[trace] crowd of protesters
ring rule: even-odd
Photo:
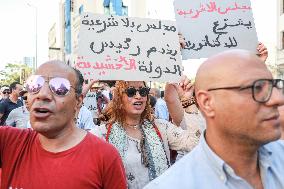
[[[60,61],[52,61],[42,64],[37,70],[23,85],[17,82],[1,87],[0,116],[1,120],[0,135],[0,146],[1,188],[13,189],[18,188],[113,188],[146,189],[167,188],[242,188],[246,189],[255,188],[284,189],[284,159],[281,155],[284,151],[284,137],[284,80],[274,79],[264,63],[268,55],[266,47],[260,43],[258,47],[258,56],[243,50],[231,50],[216,55],[206,60],[198,70],[194,84],[184,75],[178,84],[167,83],[163,92],[156,88],[149,88],[145,81],[117,81],[110,86],[107,82],[93,81],[85,84],[82,73]],[[96,92],[96,104],[99,114],[95,116],[83,105],[83,100],[89,90]]]

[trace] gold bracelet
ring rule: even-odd
[[[195,104],[195,99],[192,95],[189,99],[182,98],[181,101],[183,108],[186,108],[194,104]]]

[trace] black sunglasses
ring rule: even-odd
[[[27,100],[27,96],[22,96],[23,101],[24,100]]]
[[[10,94],[10,92],[8,91],[5,91],[1,93],[5,94]]]
[[[125,89],[125,93],[126,93],[128,97],[132,97],[136,95],[137,93],[138,90],[140,96],[143,97],[145,97],[149,94],[150,88],[146,87],[144,87],[137,89],[133,87],[128,87],[130,88]]]

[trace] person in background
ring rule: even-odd
[[[191,133],[193,137],[191,146],[195,147],[198,143],[200,138],[201,133],[205,130],[206,126],[205,120],[198,109],[195,104],[195,100],[193,96],[194,87],[190,80],[186,76],[182,76],[179,84],[167,83],[165,87],[165,100],[173,123],[182,127],[188,127],[187,132]],[[185,154],[190,151],[178,151],[175,161],[179,160]]]
[[[41,65],[33,75],[28,78],[26,88],[28,92],[28,102],[30,109],[30,121],[33,129],[21,129],[10,127],[0,127],[0,168],[2,168],[2,173],[1,188],[10,188],[39,189],[46,188],[79,189],[111,189],[116,188],[123,189],[127,188],[124,168],[120,157],[116,149],[111,145],[88,132],[77,127],[75,123],[75,118],[83,102],[82,87],[84,80],[82,74],[77,70],[60,61],[50,61]]]
[[[0,103],[4,100],[8,98],[10,93],[10,90],[8,86],[2,86],[0,92],[1,92]]]
[[[23,88],[21,84],[17,82],[13,82],[10,86],[9,88],[11,93],[7,99],[3,100],[0,104],[0,117],[1,121],[0,124],[1,126],[4,125],[7,118],[9,114],[13,109],[23,106],[23,102],[19,99],[20,95],[20,91],[21,92]]]
[[[212,187],[220,189],[235,188],[249,189],[253,188],[258,189],[277,189],[284,188],[284,158],[282,154],[284,153],[284,141],[278,140],[281,136],[281,130],[278,107],[284,105],[284,80],[274,79],[271,73],[261,59],[255,55],[245,50],[232,50],[217,54],[204,62],[200,67],[197,72],[195,83],[195,96],[199,107],[206,120],[206,129],[201,136],[200,142],[193,151],[189,153],[176,163],[164,174],[149,184],[145,189],[166,189],[178,186],[181,188],[194,188],[211,189]]]
[[[164,91],[161,91],[161,98],[164,99]]]
[[[154,96],[150,95],[149,94],[150,104],[152,111],[151,113],[154,114],[155,112],[155,107],[157,100]]]
[[[20,95],[24,103],[24,105],[15,109],[12,110],[9,114],[7,119],[6,120],[6,125],[15,127],[24,129],[25,128],[30,128],[29,117],[30,115],[29,110],[29,106],[27,98],[28,97],[28,93],[26,90],[22,90],[20,93]]]
[[[100,125],[101,121],[102,121],[105,119],[103,113],[106,108],[108,103],[109,103],[109,99],[110,95],[105,95],[101,92],[104,90],[105,85],[109,85],[107,83],[96,80],[92,80],[90,81],[85,82],[83,88],[82,93],[84,97],[85,98],[89,91],[92,92],[96,93],[96,100],[93,102],[97,104],[96,105],[97,109],[95,115],[91,115],[93,116],[93,126],[87,127],[90,128],[96,125]],[[89,118],[86,117],[79,113],[78,118],[80,118],[86,120],[86,119],[89,120]],[[85,108],[84,108],[80,110],[80,112],[86,110]],[[88,117],[89,117],[90,114],[88,114]],[[87,121],[87,122],[91,123],[88,121]]]
[[[150,93],[150,95],[155,97],[156,99],[155,111],[155,115],[157,119],[163,119],[169,121],[169,114],[167,106],[165,100],[164,101],[161,97],[161,91],[159,89],[155,88],[151,88]]]
[[[105,94],[103,94],[104,89],[102,88],[101,88],[97,90],[96,95],[97,104],[98,112],[99,116],[106,107],[110,100],[109,99],[109,93],[107,93],[107,97]]]
[[[85,130],[88,131],[94,128],[95,126],[94,122],[93,121],[93,116],[91,112],[91,111],[87,110],[89,109],[83,105],[82,105],[79,112],[77,117],[76,120],[76,125],[80,128]]]
[[[106,82],[100,82],[102,85],[102,90],[101,91],[104,96],[108,99],[108,103],[112,98],[112,95],[111,90],[109,86]]]

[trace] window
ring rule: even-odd
[[[105,0],[103,1],[104,11],[105,16],[106,15],[110,15],[110,0]]]
[[[282,37],[281,35],[282,39],[282,49],[284,49],[284,31],[282,31]]]
[[[79,15],[80,13],[80,16],[83,11],[83,5],[81,5],[79,9]]]
[[[128,7],[123,4],[122,5],[122,16],[128,16]]]
[[[73,12],[74,10],[74,0],[71,0],[70,5],[70,11]]]
[[[284,0],[282,0],[282,12],[284,15]]]
[[[104,0],[103,4],[104,8],[104,14],[109,15],[117,15],[117,12],[121,13],[119,15],[123,16],[127,16],[128,14],[128,7],[123,4],[123,1],[121,2],[122,4],[119,4],[122,6],[113,6],[115,5],[112,1],[108,0]],[[119,0],[115,0],[117,5],[120,1]]]

